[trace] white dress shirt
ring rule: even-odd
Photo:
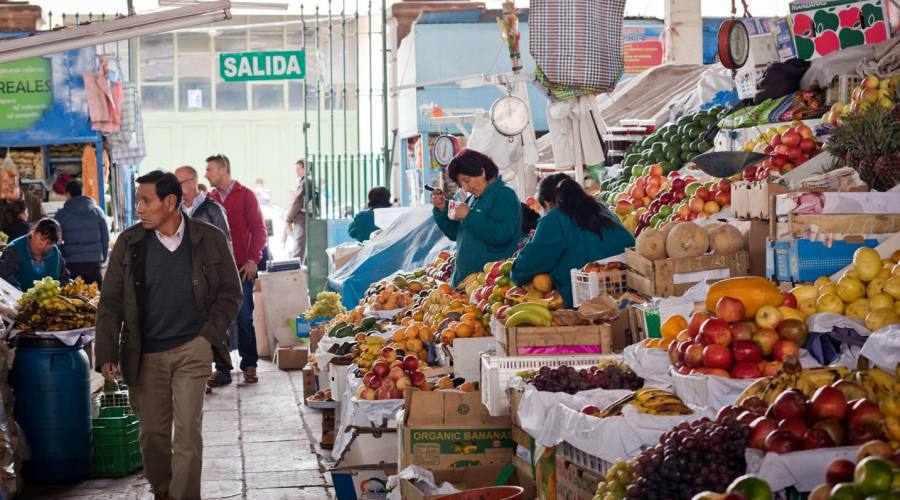
[[[193,217],[195,212],[204,202],[207,195],[203,192],[199,192],[194,199],[192,205],[189,207],[185,206],[183,201],[183,208],[187,213],[191,217]]]
[[[185,228],[185,217],[181,214],[181,222],[176,232],[171,236],[167,236],[156,230],[155,231],[157,237],[164,247],[171,252],[175,252],[182,242]]]

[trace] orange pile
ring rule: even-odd
[[[375,296],[375,300],[372,306],[372,310],[378,310],[391,311],[404,308],[411,304],[411,300],[408,295],[399,290],[391,284]]]
[[[467,312],[460,317],[460,320],[449,323],[445,329],[440,332],[440,343],[448,345],[452,345],[455,338],[476,338],[489,336],[490,334],[476,314],[472,312]]]
[[[688,325],[686,319],[679,315],[673,315],[666,320],[660,327],[660,331],[662,338],[652,338],[644,339],[643,344],[648,348],[655,348],[667,350],[669,346],[676,338],[681,331],[686,330]]]
[[[408,317],[401,322],[402,326],[392,334],[390,347],[397,349],[401,349],[407,354],[416,355],[420,360],[427,361],[427,351],[424,344],[433,342],[433,330],[422,322],[414,321]]]

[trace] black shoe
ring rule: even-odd
[[[207,387],[219,387],[227,385],[232,383],[231,373],[224,371],[217,371],[219,370],[213,372],[207,381]]]

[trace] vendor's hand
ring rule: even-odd
[[[454,220],[464,220],[469,212],[469,206],[465,203],[461,202],[456,204]]]
[[[439,190],[432,191],[432,196],[431,198],[433,206],[440,211],[445,211],[446,207],[446,199],[443,192]]]
[[[116,378],[118,374],[119,368],[118,363],[103,363],[101,366],[101,373],[105,380],[109,382],[116,382]]]
[[[252,261],[247,261],[240,269],[240,273],[243,281],[248,281],[254,278],[257,272],[257,264]]]

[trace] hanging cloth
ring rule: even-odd
[[[529,13],[530,51],[539,69],[538,73],[543,77],[539,82],[553,98],[569,98],[590,93],[608,92],[614,89],[624,70],[622,47],[622,31],[625,0],[532,0]],[[561,87],[571,87],[571,94],[563,92]]]
[[[84,81],[88,104],[88,108],[92,123],[92,130],[104,132],[119,132],[121,121],[120,107],[122,98],[122,86],[119,82],[111,83],[109,77],[108,60],[103,56],[98,56],[100,60],[100,70],[83,72]]]
[[[562,102],[548,102],[547,109],[547,116],[551,139],[551,144],[555,165],[559,168],[569,168],[577,166],[592,166],[601,164],[605,161],[601,133],[606,129],[601,120],[595,97],[582,96],[573,100]]]
[[[82,157],[82,173],[83,195],[93,198],[96,203],[100,204],[100,195],[97,165],[97,157],[95,145],[87,145],[84,149]],[[109,179],[109,157],[104,149],[103,154],[104,179]]]

